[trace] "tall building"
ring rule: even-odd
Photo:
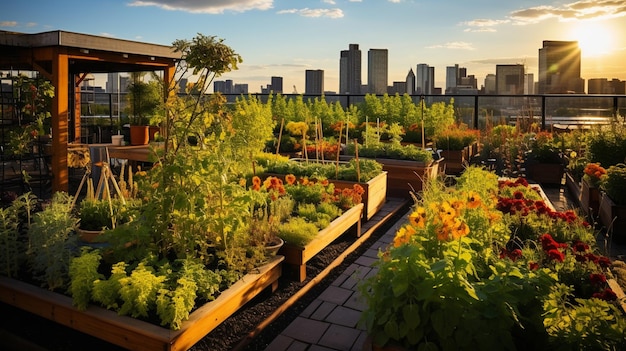
[[[361,52],[358,44],[349,44],[349,50],[342,50],[340,54],[340,77],[339,94],[361,94]]]
[[[460,75],[458,63],[453,66],[447,66],[446,69],[446,81],[445,90],[446,94],[451,93],[454,91],[458,84]]]
[[[614,95],[619,94],[625,94],[626,88],[626,82],[621,80],[617,79],[608,80],[607,78],[596,78],[588,80],[588,94],[610,94]]]
[[[581,77],[581,52],[577,41],[543,41],[543,47],[539,49],[539,61],[538,94],[565,93],[584,93],[584,81]]]
[[[283,92],[283,77],[272,76],[271,79],[271,91],[275,94],[282,94]]]
[[[318,95],[323,94],[324,90],[324,70],[318,70],[305,70],[305,94]]]
[[[507,94],[518,95],[524,94],[524,82],[525,70],[524,65],[518,64],[503,64],[501,65],[496,65],[496,94],[507,95]]]
[[[411,67],[406,78],[406,86],[407,88],[406,93],[410,95],[416,94],[415,93],[416,77]]]
[[[418,64],[416,68],[416,89],[415,93],[418,94],[430,95],[435,94],[434,79],[435,72],[433,67],[431,67],[426,64]]]
[[[535,93],[535,89],[534,74],[530,73],[526,73],[524,77],[524,94],[528,95],[532,95]]]
[[[387,93],[388,81],[388,49],[370,49],[368,52],[368,87],[369,93],[376,94],[383,94]]]
[[[484,85],[484,93],[488,95],[491,95],[496,94],[496,75],[494,74],[487,74],[485,78]]]
[[[225,94],[232,94],[233,92],[233,81],[231,80],[227,80],[223,81],[214,81],[213,86],[214,84],[214,91],[215,93],[219,92]]]

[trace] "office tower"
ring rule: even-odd
[[[418,64],[416,68],[416,89],[415,93],[418,94],[430,95],[435,93],[434,82],[434,73],[435,75],[434,67],[431,67],[426,64]]]
[[[530,73],[526,73],[524,77],[524,94],[529,95],[533,95],[534,93],[534,74]]]
[[[233,81],[231,80],[227,80],[223,81],[214,81],[214,91],[215,93],[219,92],[225,94],[229,94],[233,93]]]
[[[412,68],[410,68],[406,78],[406,86],[407,88],[406,93],[410,95],[416,94],[415,93],[416,78]]]
[[[319,95],[323,94],[324,90],[324,70],[305,70],[305,94],[315,95]]]
[[[282,94],[283,92],[283,78],[281,77],[272,76],[271,79],[271,91],[275,94]]]
[[[588,80],[588,88],[587,90],[588,94],[606,94],[617,95],[619,94],[623,95],[626,89],[626,82],[616,79],[609,80],[606,78],[594,78]]]
[[[496,94],[496,75],[494,74],[487,74],[485,78],[484,85],[484,93],[487,94]]]
[[[383,94],[387,93],[388,81],[388,49],[370,49],[368,52],[368,87],[369,93],[376,94]]]
[[[538,94],[565,93],[584,93],[584,81],[581,77],[581,52],[577,41],[543,41],[543,48],[539,48],[539,71]]]
[[[518,64],[504,64],[502,65],[496,65],[496,94],[508,95],[506,94],[522,95],[524,92],[524,78],[525,72],[524,65]]]
[[[248,94],[248,84],[234,84],[233,93],[238,94]]]
[[[349,50],[342,50],[340,54],[340,79],[339,94],[361,94],[361,52],[358,44],[349,44]]]
[[[455,66],[447,66],[446,69],[446,83],[445,90],[446,94],[451,93],[453,93],[458,84],[459,78],[459,68],[458,64],[453,65]]]

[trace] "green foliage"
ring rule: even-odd
[[[120,280],[128,275],[126,271],[128,265],[124,262],[118,262],[112,265],[111,274],[107,279],[99,279],[94,281],[93,284],[92,296],[93,300],[104,306],[108,309],[117,310],[119,307],[120,291],[121,285]]]
[[[130,275],[119,279],[120,288],[119,293],[122,303],[118,312],[121,315],[129,315],[133,317],[148,317],[149,310],[153,309],[156,299],[157,293],[163,288],[163,284],[167,276],[156,275],[153,268],[149,266],[144,262],[140,262],[138,266],[132,271]]]
[[[69,269],[69,275],[71,280],[70,289],[70,293],[73,299],[73,305],[82,311],[86,309],[91,299],[93,286],[95,281],[103,278],[103,275],[98,272],[101,256],[98,250],[90,250],[87,248],[83,248],[80,256],[73,258],[71,261]]]
[[[314,224],[301,217],[291,217],[287,222],[280,225],[279,228],[279,236],[287,243],[298,246],[304,246],[314,239],[318,232],[318,227]]]
[[[359,146],[358,152],[360,157],[377,158],[383,158],[403,160],[411,160],[419,162],[430,163],[433,159],[432,152],[421,148],[411,144],[409,145],[401,145],[398,143],[381,143],[375,146]],[[355,153],[355,149],[353,145],[348,145],[346,153],[354,155]]]
[[[72,235],[78,221],[71,213],[72,200],[70,196],[62,192],[56,192],[53,196],[51,203],[45,207],[43,211],[36,213],[33,217],[33,221],[28,231],[30,241],[27,253],[35,279],[41,282],[51,290],[66,288],[69,281],[68,275],[70,260],[74,255],[72,248],[76,237]]]
[[[572,287],[559,283],[553,287],[544,302],[545,317],[544,324],[549,335],[559,340],[559,344],[566,344],[572,349],[599,350],[617,350],[623,348],[626,332],[626,320],[622,318],[615,318],[616,315],[622,315],[621,311],[609,302],[599,299],[579,299],[575,298]]]
[[[148,82],[143,82],[143,77],[145,73],[141,72],[131,73],[131,83],[128,88],[128,92],[127,96],[128,102],[127,112],[131,117],[131,125],[148,125],[152,117],[157,120],[161,118],[155,118],[164,99],[164,90],[161,84],[156,80],[152,80]]]
[[[267,153],[257,157],[257,162],[259,166],[263,167],[265,172],[276,174],[292,174],[299,177],[334,179],[352,181],[367,182],[382,173],[382,164],[372,159],[359,159],[358,164],[355,159],[337,164],[333,162],[318,162],[314,161],[306,162],[293,161],[283,157],[277,158],[267,156]]]
[[[23,229],[29,226],[32,212],[36,202],[35,196],[30,193],[25,193],[13,201],[10,206],[4,208],[0,208],[0,273],[8,277],[15,277],[17,276],[21,266],[26,259],[25,253],[26,249],[23,238],[21,235]],[[26,223],[22,223],[20,218],[26,217]]]
[[[589,162],[600,163],[603,167],[607,168],[613,165],[626,162],[626,132],[625,127],[619,124],[613,124],[609,126],[599,127],[591,130],[588,140],[588,147],[587,149]]]
[[[605,190],[607,194],[613,201],[617,205],[626,205],[626,164],[621,163],[608,167],[605,175],[602,180],[601,187]]]

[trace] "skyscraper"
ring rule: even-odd
[[[458,64],[453,65],[455,66],[447,66],[446,69],[446,83],[445,90],[446,94],[451,93],[452,93],[457,86],[458,85],[459,77],[459,68]]]
[[[434,94],[434,73],[435,75],[434,67],[431,67],[426,64],[418,64],[416,68],[416,89],[415,93],[429,95]]]
[[[271,79],[271,91],[276,94],[282,94],[283,92],[283,77],[272,76]]]
[[[349,44],[349,50],[342,50],[340,54],[340,79],[339,94],[360,94],[361,82],[361,52],[358,44]]]
[[[584,81],[581,77],[581,52],[577,41],[543,41],[543,48],[539,48],[539,61],[538,94],[565,93],[574,92],[577,93],[584,93]]]
[[[415,93],[416,77],[411,67],[406,78],[406,86],[407,88],[406,93],[410,95],[416,94]]]
[[[318,95],[323,94],[324,90],[324,70],[305,70],[305,94]]]
[[[504,94],[502,95],[511,94],[520,95],[524,94],[525,69],[523,64],[504,64],[502,65],[496,65],[496,94]]]
[[[388,49],[370,49],[368,52],[368,92],[374,94],[383,94],[387,93],[388,75]]]

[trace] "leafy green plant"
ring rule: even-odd
[[[98,272],[101,256],[98,250],[90,250],[84,247],[80,256],[76,257],[72,259],[69,268],[69,274],[71,282],[69,291],[73,299],[71,303],[80,310],[85,310],[90,302],[93,288],[94,281],[105,278],[102,274]]]
[[[606,175],[603,177],[601,185],[602,188],[613,201],[617,205],[626,205],[626,164],[621,163],[616,165],[610,166],[606,171]]]
[[[72,235],[77,225],[78,220],[71,212],[72,200],[68,194],[61,192],[55,192],[51,201],[43,210],[33,215],[32,223],[28,230],[29,246],[27,253],[35,279],[51,290],[67,288],[69,281],[68,272],[71,258],[76,254],[72,249],[76,236]]]
[[[279,236],[287,243],[297,246],[304,246],[314,239],[318,232],[318,227],[314,223],[308,222],[304,217],[290,217],[287,222],[283,223],[279,226]]]
[[[26,259],[25,251],[26,247],[23,238],[24,231],[30,226],[31,218],[36,202],[36,197],[31,193],[26,193],[13,200],[9,206],[0,209],[0,274],[10,277],[15,277],[19,275],[20,268]],[[26,217],[24,223],[20,218]]]
[[[480,138],[480,131],[476,130],[468,129],[467,126],[461,126],[453,125],[437,133],[433,138],[437,148],[444,150],[461,150],[475,142]]]

